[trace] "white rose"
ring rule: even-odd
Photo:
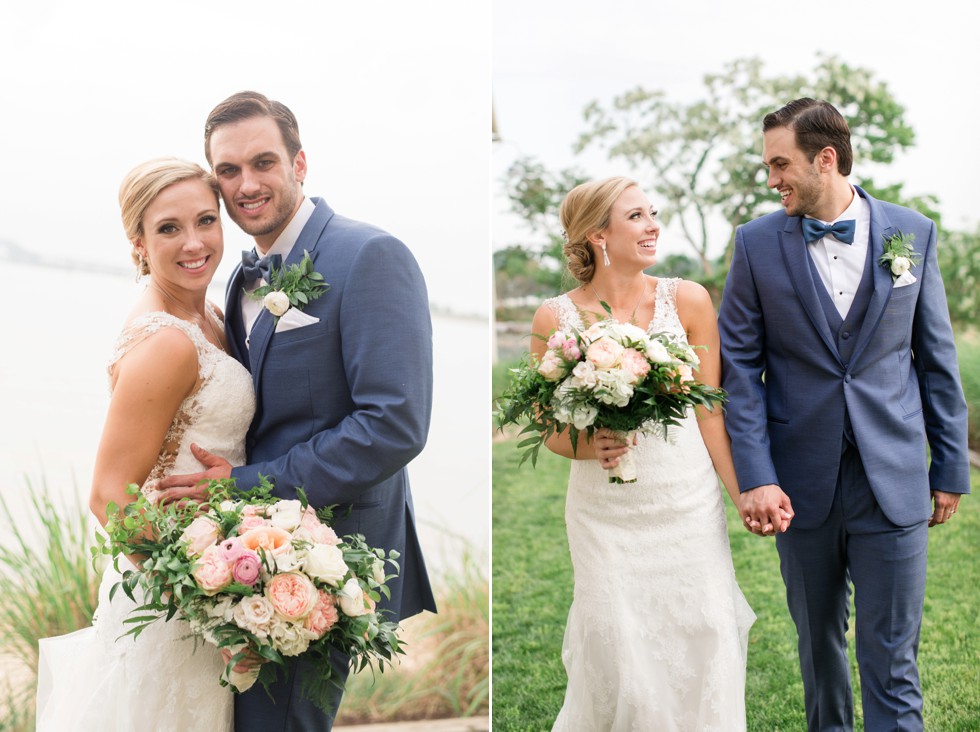
[[[667,363],[673,360],[666,348],[660,341],[654,340],[650,344],[645,353],[648,360],[657,363]]]
[[[349,570],[344,560],[342,550],[336,546],[327,544],[315,544],[309,550],[303,565],[303,571],[312,578],[321,580],[337,588],[340,582]]]
[[[899,256],[892,260],[890,267],[892,274],[899,276],[910,270],[911,266],[910,258]]]
[[[290,309],[291,305],[288,297],[283,291],[271,291],[264,297],[263,302],[264,307],[277,317],[284,315]]]
[[[357,579],[352,577],[344,585],[339,595],[339,600],[341,608],[345,615],[355,617],[366,614],[367,610],[365,606],[363,591]]]
[[[565,374],[565,365],[559,357],[552,351],[547,351],[543,357],[538,368],[539,373],[548,381],[557,381]]]
[[[270,623],[274,615],[274,609],[271,603],[262,594],[244,598],[234,609],[234,618],[236,625],[243,629],[253,633],[261,638],[265,638],[268,634],[270,629]]]
[[[276,568],[278,572],[290,572],[299,568],[302,562],[294,548],[289,549],[280,553],[273,553]]]
[[[372,569],[372,575],[375,582],[379,585],[383,585],[385,581],[385,575],[384,562],[379,559],[375,559]]]
[[[302,503],[298,500],[281,500],[268,507],[267,515],[271,521],[272,525],[287,531],[292,531],[298,527],[302,520],[303,512]]]

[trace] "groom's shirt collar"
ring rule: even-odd
[[[295,245],[303,229],[315,210],[315,205],[308,197],[304,197],[295,214],[270,248],[266,255],[279,254],[285,262]]]

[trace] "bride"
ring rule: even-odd
[[[584,732],[649,730],[668,731],[745,730],[744,686],[747,636],[754,617],[735,580],[717,471],[733,501],[738,505],[738,489],[721,409],[689,414],[680,426],[669,428],[668,436],[639,436],[633,445],[619,444],[608,430],[597,430],[591,442],[581,439],[574,452],[567,431],[552,437],[547,446],[555,453],[572,458],[565,515],[574,576],[574,590],[561,653],[568,679],[564,703],[552,729]],[[659,225],[648,199],[633,180],[616,177],[582,184],[567,194],[560,211],[567,242],[564,248],[568,269],[582,286],[543,303],[533,319],[531,351],[541,358],[552,330],[583,329],[606,317],[674,335],[700,348],[700,381],[717,387],[720,381],[719,341],[714,310],[708,292],[695,282],[647,276],[643,271],[655,264]],[[639,479],[635,484],[609,484],[606,473],[629,450],[634,451]]]
[[[221,313],[206,300],[206,290],[221,260],[223,243],[216,184],[200,166],[173,158],[151,160],[133,169],[122,182],[119,195],[123,222],[140,276],[150,274],[150,282],[128,317],[109,363],[111,399],[95,462],[90,508],[104,527],[110,501],[120,506],[134,499],[124,492],[130,482],[143,486],[172,472],[192,472],[198,465],[190,450],[191,442],[202,442],[236,466],[245,462],[244,440],[254,409],[253,383],[246,369],[226,353]],[[111,565],[105,570],[93,625],[72,634],[40,640],[37,705],[37,730],[223,731],[232,729],[232,694],[217,683],[224,664],[217,648],[191,639],[188,625],[182,620],[156,621],[133,640],[123,622],[135,605],[119,590],[110,602],[109,590],[121,577]]]

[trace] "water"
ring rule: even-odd
[[[0,351],[0,491],[17,516],[27,519],[33,511],[26,499],[27,486],[45,483],[56,497],[86,505],[95,454],[109,399],[106,366],[113,343],[140,288],[127,276],[5,262],[5,302],[0,308],[3,345]],[[437,573],[455,564],[463,544],[470,546],[485,565],[489,556],[490,472],[488,426],[490,341],[487,319],[454,317],[434,314],[434,410],[427,448],[409,467],[421,539],[426,559]],[[212,300],[221,303],[224,283],[212,284]]]

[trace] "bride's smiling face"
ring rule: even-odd
[[[149,262],[151,276],[157,285],[189,290],[206,289],[215,273],[223,253],[223,239],[216,192],[202,181],[193,179],[179,182],[164,188],[145,210],[142,223],[143,235],[136,240],[137,247]]]
[[[657,213],[647,197],[639,187],[634,185],[626,189],[616,200],[611,208],[608,225],[592,237],[593,244],[599,247],[598,261],[602,260],[601,247],[604,243],[612,267],[624,266],[645,269],[656,263],[656,247],[661,227],[655,218]]]

